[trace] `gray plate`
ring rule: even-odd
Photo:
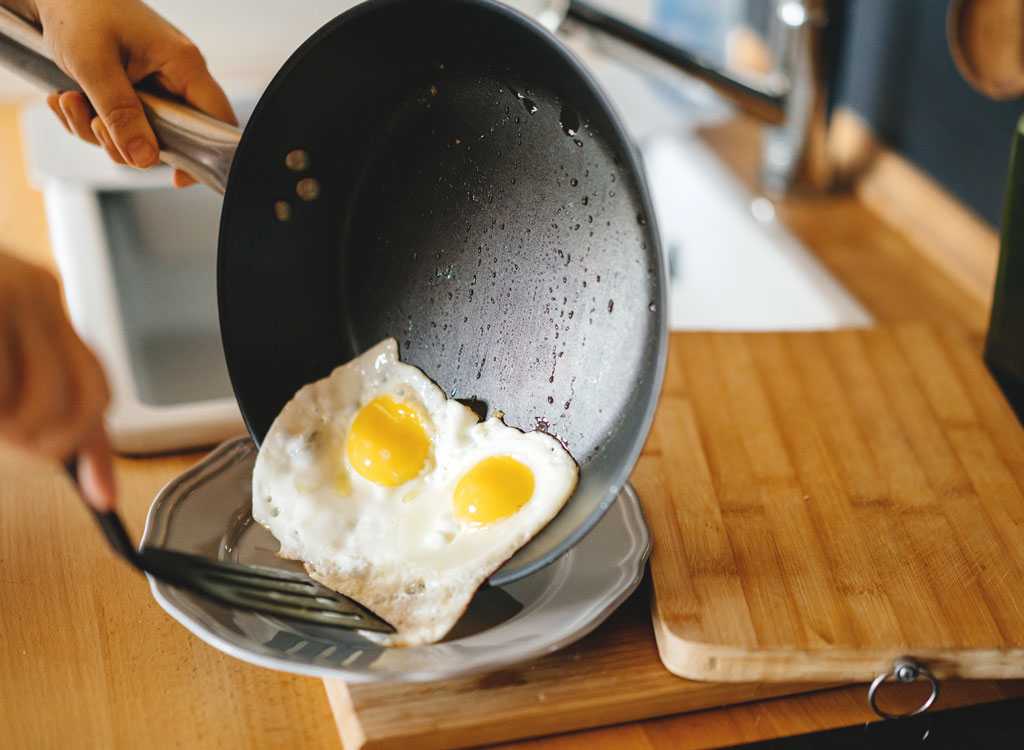
[[[553,563],[531,575],[503,586],[482,588],[448,637],[442,643],[412,648],[382,648],[367,641],[354,632],[336,628],[297,625],[267,616],[227,608],[150,578],[153,594],[163,608],[204,641],[237,658],[269,668],[348,681],[428,680],[496,669],[561,649],[593,630],[638,587],[651,547],[651,538],[635,491],[627,484],[606,514],[586,537]],[[257,450],[248,437],[227,442],[169,484],[159,493],[149,512],[142,543],[216,558],[302,571],[301,564],[277,558],[278,541],[251,518],[251,477]]]

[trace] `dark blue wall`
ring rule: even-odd
[[[995,226],[999,226],[1012,137],[1018,118],[1024,113],[1024,98],[1003,102],[992,101],[969,87],[956,69],[947,43],[945,25],[949,0],[840,0],[845,15],[840,67],[837,76],[837,102],[849,106],[863,116],[884,142],[910,159]]]

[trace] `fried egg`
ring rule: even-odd
[[[440,641],[464,612],[478,586],[557,514],[576,487],[579,467],[555,437],[539,432],[525,433],[504,424],[498,416],[481,421],[471,409],[447,397],[421,370],[399,361],[396,342],[389,338],[320,380],[301,388],[272,424],[258,453],[253,478],[253,517],[279,539],[281,557],[301,560],[312,578],[368,607],[396,627],[395,635],[363,634],[386,645],[414,646]]]

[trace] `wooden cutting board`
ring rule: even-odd
[[[666,381],[652,433],[633,478],[653,533],[653,613],[660,658],[672,672],[694,679],[723,681],[806,680],[864,681],[891,670],[895,657],[912,655],[939,677],[1024,677],[1024,431],[982,362],[980,341],[914,324],[850,331],[797,334],[674,334]]]
[[[660,662],[653,635],[646,592],[638,591],[598,629],[572,646],[537,660],[491,673],[422,683],[385,683],[351,684],[325,679],[326,690],[345,750],[431,750],[474,746],[564,732],[820,689],[823,684],[755,684],[694,682],[672,675]]]
[[[1024,432],[981,362],[979,340],[914,324],[853,331],[784,334],[672,333],[664,390],[647,444],[632,476],[653,533],[649,603],[641,591],[588,638],[546,658],[497,673],[425,683],[352,685],[326,680],[329,698],[346,749],[433,748],[478,745],[695,710],[824,687],[822,683],[865,682],[890,670],[897,655],[914,655],[939,677],[1024,677]]]

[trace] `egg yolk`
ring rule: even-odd
[[[534,488],[534,475],[527,466],[508,456],[492,456],[481,461],[464,475],[457,485],[454,494],[455,513],[458,518],[474,525],[486,524],[513,514],[519,510],[532,496]]]
[[[386,396],[379,396],[369,403],[358,413],[349,430],[347,441],[347,456],[354,470],[369,481],[382,486],[397,486],[417,476],[426,464],[431,441],[417,412],[407,404],[397,402]]]

